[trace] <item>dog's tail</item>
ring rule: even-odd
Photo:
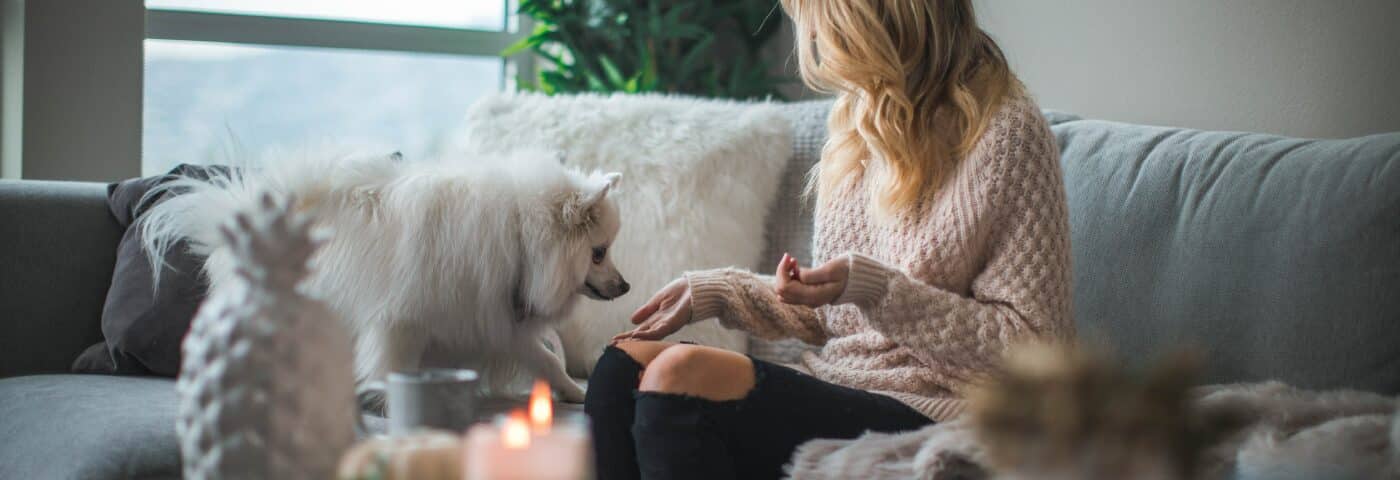
[[[145,212],[138,222],[143,242],[142,246],[150,262],[153,284],[159,284],[161,271],[170,267],[164,260],[171,249],[184,240],[191,253],[205,258],[223,242],[218,226],[233,217],[238,209],[255,201],[261,194],[246,179],[244,169],[233,168],[225,170],[211,170],[207,179],[191,177],[180,177],[165,183],[147,192],[140,202],[145,203],[166,197]]]
[[[256,162],[245,162],[227,169],[210,169],[207,178],[181,177],[163,184],[147,192],[141,203],[155,203],[138,221],[145,252],[148,256],[153,274],[153,284],[159,284],[160,272],[169,267],[164,260],[171,249],[184,242],[191,254],[205,259],[222,246],[223,238],[219,233],[220,225],[233,219],[236,212],[255,205],[264,194],[291,195],[305,202],[307,196],[320,197],[327,192],[341,192],[379,183],[390,177],[400,163],[398,154],[368,153],[349,146],[309,146],[289,151],[273,150]]]

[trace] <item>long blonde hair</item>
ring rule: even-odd
[[[820,195],[831,191],[853,174],[868,174],[872,210],[882,218],[908,211],[929,193],[937,189],[963,156],[973,149],[1004,98],[1022,90],[999,47],[976,23],[971,0],[781,0],[784,9],[794,20],[801,75],[805,83],[815,90],[838,94],[829,119],[829,139],[823,149],[822,158],[809,179],[808,192]],[[867,159],[879,163],[880,169],[866,169]]]

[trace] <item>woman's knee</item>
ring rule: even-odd
[[[754,387],[753,362],[745,355],[716,348],[682,344],[663,349],[653,358],[643,372],[638,389],[642,391],[690,395],[717,401],[741,399]]]
[[[648,363],[659,353],[675,343],[663,342],[646,342],[638,341],[618,344],[607,348],[595,364],[589,378],[589,386],[588,391],[597,393],[586,397],[597,398],[601,396],[616,396],[631,397],[631,392],[637,389],[640,382],[642,372]]]
[[[665,350],[678,344],[674,342],[656,341],[627,341],[612,345],[621,351],[644,368],[655,358]]]

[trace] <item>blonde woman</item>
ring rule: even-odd
[[[816,199],[815,268],[803,268],[786,256],[770,278],[734,268],[690,272],[659,292],[631,318],[639,327],[618,337],[598,361],[584,405],[593,422],[598,478],[777,478],[797,446],[814,438],[853,438],[867,431],[895,432],[914,429],[958,415],[966,386],[988,372],[1010,344],[1073,336],[1069,300],[1068,221],[1057,148],[1044,120],[1012,72],[997,45],[977,25],[970,0],[782,0],[783,9],[794,19],[802,77],[810,85],[837,95],[829,121],[830,138],[809,183]],[[797,338],[823,348],[804,357],[800,371],[720,349],[661,341],[687,324],[711,318],[762,338]]]

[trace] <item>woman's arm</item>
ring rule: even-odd
[[[774,293],[773,278],[734,268],[687,272],[685,276],[690,286],[692,298],[691,318],[694,322],[716,317],[725,327],[742,330],[763,339],[796,338],[806,343],[817,345],[825,343],[827,336],[818,310],[804,305],[794,305],[783,303]]]
[[[864,255],[849,254],[850,275],[845,292],[836,300],[837,304],[853,304],[860,309],[873,328],[891,340],[908,348],[913,355],[926,363],[953,366],[970,372],[983,371],[1003,356],[1008,347],[1023,341],[1065,339],[1073,336],[1073,325],[1069,317],[1068,275],[1054,265],[1030,266],[1011,251],[1003,251],[974,282],[970,297],[923,283],[905,273]]]

